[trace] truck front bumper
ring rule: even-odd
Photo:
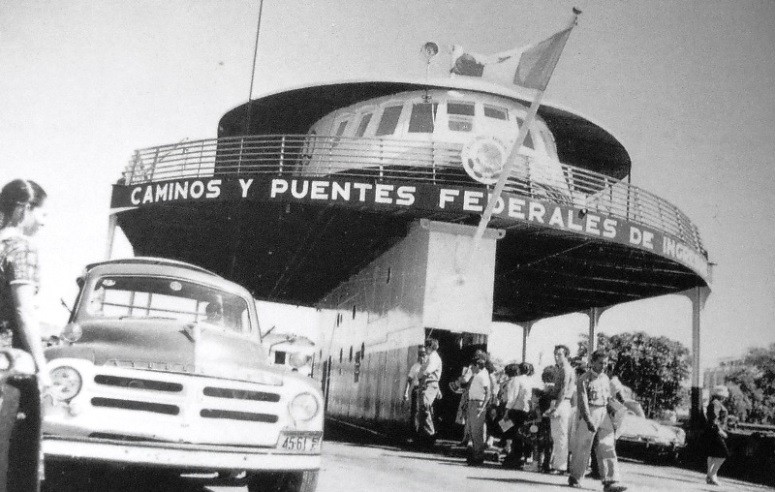
[[[320,454],[302,454],[279,452],[274,448],[260,447],[230,446],[161,442],[140,442],[99,438],[69,437],[46,435],[43,439],[43,450],[47,460],[76,460],[80,462],[88,461],[160,468],[173,468],[185,470],[244,470],[251,471],[274,470],[281,471],[304,470],[316,470],[320,468],[321,462]]]

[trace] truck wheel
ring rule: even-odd
[[[247,487],[249,492],[314,492],[317,486],[318,478],[318,470],[308,470],[310,471],[292,472],[264,472],[251,474],[248,479]]]

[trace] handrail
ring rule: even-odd
[[[470,179],[463,169],[460,154],[462,144],[383,138],[287,135],[257,135],[188,141],[136,150],[124,172],[122,184],[130,185],[177,179],[250,174],[283,175],[309,177],[330,175],[387,179],[400,179],[437,185],[484,186]],[[548,172],[540,157],[522,156],[507,182],[506,191],[526,196],[574,206],[647,226],[676,237],[697,251],[704,251],[698,229],[684,213],[671,203],[638,187],[597,172],[561,163],[562,174]]]

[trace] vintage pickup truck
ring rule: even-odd
[[[222,484],[246,485],[249,491],[313,491],[317,485],[323,430],[323,409],[321,393],[312,379],[268,365],[262,344],[254,298],[246,289],[200,267],[161,258],[135,258],[90,264],[78,281],[80,291],[59,344],[46,349],[53,386],[43,398],[43,447],[46,463],[45,489],[87,489],[88,469],[110,466],[151,474],[160,472],[203,478]]]

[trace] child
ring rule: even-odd
[[[535,445],[534,456],[534,461],[540,468],[542,472],[550,472],[550,462],[553,445],[551,434],[551,429],[550,418],[548,414],[552,407],[552,389],[554,377],[554,369],[551,365],[543,371],[541,378],[544,384],[544,389],[533,389],[537,404],[534,408],[538,429]]]

